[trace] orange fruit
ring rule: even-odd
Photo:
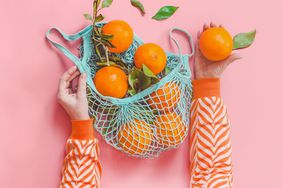
[[[153,132],[150,126],[144,121],[136,119],[135,118],[132,122],[124,124],[118,134],[118,143],[121,148],[126,152],[130,154],[143,154],[147,152],[150,146],[151,145]]]
[[[164,145],[166,147],[172,146],[176,146],[182,142],[185,139],[186,135],[186,127],[180,116],[174,112],[170,113],[168,113],[156,116],[155,127],[156,125],[156,134],[159,140],[160,144]]]
[[[127,50],[133,42],[134,34],[132,29],[129,24],[124,21],[120,20],[113,20],[104,25],[102,29],[102,33],[105,35],[113,35],[113,38],[109,41],[116,47],[114,48],[108,48],[110,52],[117,53],[121,53]]]
[[[229,33],[228,31],[221,27],[213,27],[215,28],[210,28],[204,31],[201,35],[199,41],[199,48],[202,53],[208,60],[213,61],[220,61],[225,59],[231,54],[233,47],[233,41],[232,37]]]
[[[159,45],[151,43],[146,43],[148,44],[144,44],[138,47],[134,56],[134,62],[136,67],[141,69],[144,63],[155,75],[160,73],[165,68],[166,64],[167,57],[165,52],[164,51]]]
[[[97,71],[95,76],[94,77],[94,82],[95,86],[99,93],[100,93],[105,96],[108,96],[118,98],[122,98],[126,95],[128,88],[128,83],[127,76],[124,72],[124,71],[119,68],[111,66],[106,66]]]
[[[147,102],[152,109],[155,109],[159,111],[171,111],[177,104],[180,101],[180,97],[181,91],[178,85],[174,82],[168,82],[163,86],[161,87],[151,94],[150,95],[148,100],[147,101]]]

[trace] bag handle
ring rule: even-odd
[[[177,28],[172,28],[169,33],[169,35],[172,41],[174,42],[178,49],[179,56],[182,57],[182,50],[178,42],[174,36],[173,38],[173,32],[175,31],[179,31],[183,33],[187,36],[189,40],[189,44],[191,48],[191,53],[185,54],[186,55],[189,57],[192,57],[194,55],[195,51],[193,40],[191,34],[185,30],[175,27]],[[182,61],[182,58],[181,59]]]
[[[46,37],[50,43],[58,49],[67,57],[72,61],[74,62],[76,66],[81,69],[82,68],[80,65],[80,60],[77,56],[70,52],[67,48],[60,44],[52,40],[50,37],[52,31],[57,31],[65,40],[69,41],[73,41],[77,40],[81,38],[88,32],[92,29],[92,26],[87,26],[87,27],[75,34],[71,35],[69,35],[63,32],[58,28],[56,27],[50,28],[46,33]]]

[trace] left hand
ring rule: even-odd
[[[59,102],[68,114],[72,120],[85,120],[90,119],[88,112],[88,104],[86,90],[86,75],[85,73],[81,74],[81,75],[76,66],[74,66],[64,73],[61,78],[60,81],[58,92],[58,96],[57,97]],[[80,76],[78,81],[77,90],[72,89],[72,81],[79,76],[80,75]]]
[[[214,62],[207,60],[202,54],[199,49],[198,45],[198,41],[197,41],[195,57],[194,72],[194,79],[216,78],[220,78],[225,69],[233,62],[242,58],[237,54],[232,54],[226,59],[222,61]],[[222,27],[222,25],[217,26],[217,25],[212,22],[211,21],[210,25],[206,25],[206,23],[203,27],[203,30],[198,32],[197,39],[199,40],[200,37],[202,32],[211,27]]]

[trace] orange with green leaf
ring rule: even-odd
[[[220,61],[225,59],[230,56],[233,50],[243,49],[248,47],[253,43],[255,39],[256,32],[255,30],[247,33],[241,33],[232,38],[230,34],[225,28],[221,27],[215,27],[205,30],[201,35],[199,41],[199,48],[205,58],[211,61]]]
[[[109,40],[113,47],[108,47],[108,49],[110,52],[117,53],[121,53],[125,51],[129,48],[133,41],[134,34],[132,29],[129,24],[124,21],[120,20],[113,20],[104,25],[102,29],[102,34],[105,35],[112,36]]]
[[[156,75],[163,71],[166,65],[167,56],[163,49],[158,45],[153,43],[147,43],[138,47],[135,53],[134,58],[134,63],[137,68],[142,68],[143,64],[145,65]]]

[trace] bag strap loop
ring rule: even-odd
[[[80,65],[80,60],[77,56],[70,52],[67,48],[60,44],[52,40],[50,37],[52,31],[57,31],[65,40],[70,41],[75,41],[81,38],[92,29],[92,26],[89,26],[87,27],[75,34],[71,35],[69,35],[61,31],[59,28],[55,27],[49,29],[46,33],[46,37],[50,43],[58,49],[67,57],[72,61],[80,68],[82,68]]]
[[[173,38],[173,32],[175,31],[179,31],[183,33],[187,36],[189,40],[189,44],[191,48],[191,53],[185,54],[183,55],[187,55],[189,57],[193,56],[195,51],[194,45],[192,37],[188,31],[187,33],[187,31],[180,28],[175,27],[177,28],[172,28],[169,33],[169,35],[173,42],[174,42],[178,49],[179,56],[182,57],[182,50],[178,42],[174,36]]]

